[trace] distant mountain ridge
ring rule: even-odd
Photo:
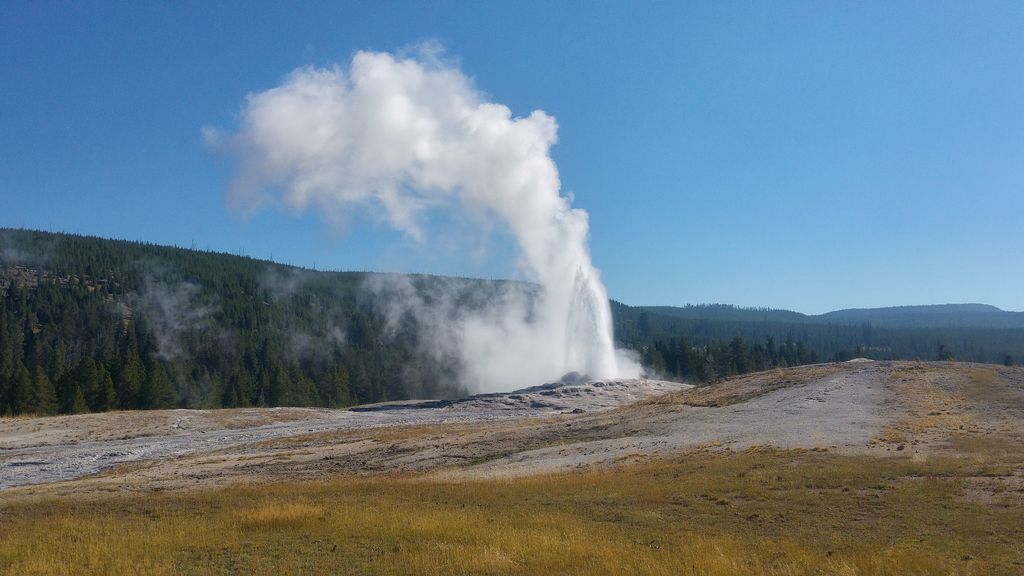
[[[809,315],[789,310],[765,308],[747,308],[723,304],[688,305],[683,307],[661,306],[639,306],[635,309],[668,317],[693,320],[748,322],[769,322],[848,325],[871,324],[878,327],[911,328],[1024,328],[1024,312],[1005,311],[989,304],[969,303],[960,304],[918,305],[856,309],[844,309],[817,315]]]
[[[849,309],[830,312],[816,317],[826,322],[852,324],[868,322],[878,326],[901,327],[971,327],[994,328],[1024,328],[1024,312],[1005,311],[989,304],[966,304],[923,305],[890,307],[870,309]]]

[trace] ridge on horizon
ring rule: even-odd
[[[796,314],[809,317],[817,317],[840,313],[862,311],[876,311],[920,309],[955,308],[980,312],[999,312],[1018,313],[1024,311],[1006,310],[994,305],[981,302],[956,302],[917,304],[904,304],[880,306],[857,306],[846,308],[840,308],[816,314],[801,312],[790,308],[765,306],[749,306],[717,302],[695,303],[690,302],[683,304],[645,304],[641,305],[629,304],[633,307],[651,309],[667,309],[678,308],[682,309],[717,308],[724,308],[746,312],[779,312]]]
[[[716,302],[702,303],[638,305],[625,303],[610,297],[612,302],[633,308],[669,314],[675,316],[679,315],[679,311],[729,311],[744,314],[784,314],[792,317],[789,321],[814,321],[861,313],[905,313],[912,312],[992,314],[1024,315],[1024,311],[1006,310],[990,304],[978,302],[918,304],[909,304],[875,307],[859,307],[841,308],[817,314],[810,314],[786,308],[776,308],[768,306],[746,306]],[[313,273],[339,273],[397,275],[401,276],[451,278],[495,282],[523,282],[508,278],[453,275],[428,272],[337,269],[323,269],[293,264],[272,259],[208,248],[188,247],[120,237],[106,237],[82,232],[50,231],[30,228],[0,226],[0,264],[7,264],[3,251],[3,235],[11,233],[19,234],[34,234],[53,237],[67,237],[106,242],[120,242],[142,246],[189,251],[219,256],[239,258]]]

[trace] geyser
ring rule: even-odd
[[[611,316],[606,292],[588,252],[588,216],[560,194],[559,174],[549,152],[557,137],[556,120],[542,111],[515,118],[508,107],[488,100],[460,70],[437,59],[437,52],[428,50],[403,58],[386,53],[358,52],[347,69],[307,67],[295,70],[279,86],[247,96],[237,133],[226,137],[205,128],[209,141],[231,148],[241,159],[240,169],[229,192],[229,203],[250,212],[275,199],[297,213],[314,206],[331,222],[359,211],[373,213],[418,241],[429,241],[424,218],[430,210],[463,210],[484,227],[498,221],[508,228],[520,248],[520,268],[541,289],[529,303],[520,295],[507,295],[481,312],[433,323],[445,335],[436,337],[436,346],[458,353],[467,385],[484,390],[507,389],[556,379],[574,370],[598,378],[638,376],[639,366],[614,349]]]

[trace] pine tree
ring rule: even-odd
[[[89,412],[84,392],[81,385],[76,381],[71,384],[67,400],[63,403],[61,411],[68,414],[81,414]]]
[[[11,411],[7,401],[8,392],[10,385],[9,378],[4,370],[0,370],[0,415],[9,416]]]
[[[282,406],[287,404],[293,384],[288,370],[283,367],[278,367],[274,373],[270,383],[270,388],[268,396],[268,404],[271,406]]]
[[[100,363],[96,367],[92,390],[93,393],[91,407],[93,411],[97,412],[108,411],[114,409],[118,406],[118,402],[112,378],[109,371],[104,364]]]
[[[796,347],[792,340],[787,338],[783,347],[781,353],[785,361],[785,366],[795,366],[799,365],[799,359]]]
[[[176,399],[176,395],[170,379],[166,371],[160,363],[154,363],[147,371],[148,377],[143,387],[141,394],[145,408],[154,409],[163,409],[175,407]]]
[[[772,366],[778,366],[780,362],[779,351],[774,340],[771,336],[767,336],[765,346],[769,361]]]
[[[745,343],[740,336],[735,336],[730,343],[729,347],[732,360],[732,365],[735,374],[744,374],[750,371],[750,363],[749,354]]]
[[[89,411],[98,412],[110,409],[111,405],[107,387],[109,381],[109,393],[113,395],[113,385],[108,372],[99,365],[90,357],[83,357],[73,372],[74,377],[80,386],[85,398]]]
[[[370,380],[364,363],[358,358],[356,358],[350,373],[351,383],[351,390],[353,391],[358,402],[369,402],[375,400],[370,389]]]
[[[350,379],[348,371],[343,364],[340,368],[336,367],[332,374],[331,380],[333,392],[331,406],[335,407],[348,405],[352,403],[350,388]]]
[[[32,382],[31,390],[26,403],[25,410],[40,415],[51,415],[56,413],[58,406],[55,388],[44,370],[41,366],[37,366],[35,372]]]
[[[19,363],[18,367],[10,380],[7,395],[7,403],[12,413],[17,414],[27,411],[27,406],[32,386],[32,379],[29,371],[24,365]]]
[[[139,355],[135,341],[132,337],[123,355],[124,359],[116,378],[115,388],[119,408],[126,409],[142,407],[141,402],[141,389],[146,377],[145,368]]]
[[[293,365],[290,371],[290,379],[292,386],[284,392],[286,400],[284,405],[293,406],[315,406],[321,404],[318,392],[314,383],[298,365]]]

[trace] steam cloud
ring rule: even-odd
[[[208,327],[210,315],[213,311],[209,306],[201,302],[199,285],[183,281],[175,282],[170,279],[165,269],[159,266],[143,265],[143,280],[139,291],[128,295],[127,300],[128,306],[148,321],[149,329],[156,339],[158,356],[165,360],[173,360],[181,356],[184,351],[182,336],[191,329],[204,329]]]
[[[276,200],[297,213],[315,207],[330,221],[341,223],[348,214],[361,210],[384,218],[391,226],[422,242],[428,236],[423,223],[430,210],[463,209],[484,227],[495,220],[507,227],[519,245],[522,273],[541,288],[536,300],[528,305],[523,298],[503,297],[485,312],[464,317],[437,335],[438,346],[458,348],[468,386],[489,391],[553,380],[573,370],[598,378],[638,376],[639,366],[614,350],[610,309],[606,292],[587,250],[588,216],[560,194],[559,174],[548,150],[556,142],[557,124],[552,117],[538,110],[525,117],[514,117],[508,107],[488,100],[461,71],[438,60],[436,51],[426,50],[415,56],[399,57],[386,53],[358,52],[347,69],[306,67],[293,71],[280,86],[247,96],[238,133],[228,136],[204,128],[206,139],[234,150],[242,165],[228,194],[229,204],[251,213]]]

